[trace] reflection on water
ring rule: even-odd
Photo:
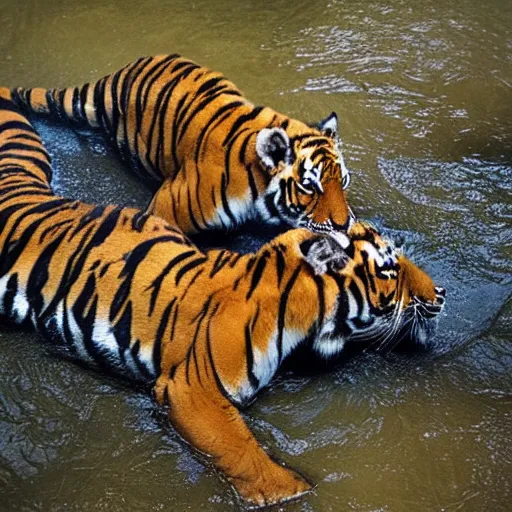
[[[253,2],[177,1],[167,6],[158,1],[18,2],[7,0],[0,14],[1,85],[68,86],[94,79],[144,54],[179,52],[228,75],[253,100],[307,120],[318,120],[333,110],[339,112],[347,162],[354,171],[349,197],[358,215],[371,219],[405,244],[405,251],[449,291],[448,302],[432,352],[425,354],[359,355],[318,376],[295,372],[282,375],[247,412],[246,419],[263,444],[318,483],[316,493],[284,510],[426,511],[509,510],[512,496],[512,339],[512,178],[512,3],[499,0],[489,2],[438,0],[343,2],[338,0]],[[169,426],[146,393],[56,357],[32,335],[5,327],[0,330],[0,492],[5,510],[46,511],[232,510],[234,497],[206,462],[192,454]],[[125,170],[99,138],[40,123],[40,129],[54,159],[56,190],[87,201],[145,206],[150,195]],[[248,250],[261,240],[244,233],[223,242]]]

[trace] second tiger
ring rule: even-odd
[[[222,75],[176,55],[141,58],[118,71],[102,78],[95,83],[67,89],[13,89],[13,99],[26,110],[102,130],[146,182],[156,183],[159,187],[147,211],[162,217],[189,234],[212,229],[230,229],[250,219],[258,219],[270,224],[282,223],[321,232],[336,230],[347,231],[353,217],[344,192],[349,183],[349,174],[342,156],[337,117],[334,112],[314,127],[290,118],[268,107],[255,106],[242,96],[237,87]]]

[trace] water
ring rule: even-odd
[[[287,511],[510,511],[512,491],[512,77],[512,3],[504,1],[394,0],[383,2],[301,1],[174,1],[170,6],[157,1],[19,2],[4,0],[0,15],[1,83],[10,86],[67,86],[93,80],[142,55],[177,52],[224,73],[253,100],[306,120],[318,120],[336,109],[345,145],[345,157],[354,173],[348,199],[360,216],[372,219],[394,237],[404,240],[407,253],[448,290],[448,304],[432,351],[427,354],[358,355],[320,375],[297,372],[284,374],[246,411],[247,422],[264,445],[317,483],[315,494],[282,508]],[[234,496],[208,463],[189,452],[145,392],[56,357],[35,335],[4,326],[0,330],[0,488],[2,511],[45,511],[233,510]],[[59,192],[85,200],[145,206],[150,194],[124,172],[124,168],[100,139],[39,123],[56,168],[55,186]],[[259,242],[245,234],[229,242],[246,249]]]

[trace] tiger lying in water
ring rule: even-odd
[[[255,217],[272,224],[283,223],[295,227],[305,227],[316,231],[347,230],[352,219],[343,190],[349,185],[349,175],[342,156],[336,113],[332,114],[313,127],[279,113],[268,107],[256,107],[244,98],[236,86],[221,75],[176,55],[141,58],[95,83],[62,90],[16,89],[12,91],[14,100],[28,111],[50,115],[53,119],[73,121],[77,124],[101,129],[146,181],[160,186],[147,211],[162,217],[188,234],[216,228],[228,229]]]
[[[47,339],[63,346],[69,353],[108,372],[121,372],[132,378],[153,383],[158,404],[169,404],[169,419],[178,432],[196,449],[208,455],[246,501],[258,505],[276,503],[296,497],[312,488],[304,478],[274,461],[261,447],[246,426],[236,407],[246,405],[273,377],[284,359],[304,343],[326,359],[339,353],[347,342],[371,342],[381,347],[402,339],[413,344],[425,344],[444,302],[445,290],[435,287],[430,277],[393,249],[393,245],[365,223],[358,223],[338,239],[298,228],[279,236],[253,254],[241,255],[224,250],[200,251],[175,227],[161,219],[130,208],[100,207],[56,196],[49,187],[52,172],[48,156],[36,131],[13,103],[8,89],[0,89],[0,315],[18,323],[31,324]]]

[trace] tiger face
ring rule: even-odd
[[[334,112],[307,132],[291,135],[281,127],[265,128],[259,132],[256,141],[256,151],[264,167],[271,176],[271,180],[264,195],[256,204],[259,212],[267,222],[284,222],[294,227],[304,227],[314,232],[325,233],[336,231],[347,232],[354,220],[354,216],[346,201],[345,192],[350,182],[350,174],[343,159],[341,139],[338,134],[338,120]]]
[[[394,246],[393,242],[382,236],[369,223],[359,222],[351,227],[347,236],[340,233],[326,237],[325,246],[316,257],[322,263],[314,270],[319,274],[326,274],[335,280],[340,291],[337,302],[328,321],[322,328],[313,345],[313,349],[325,358],[340,352],[347,342],[373,346],[378,350],[389,350],[401,344],[426,346],[437,325],[438,316],[445,304],[446,290],[435,285],[430,276],[411,262]]]

